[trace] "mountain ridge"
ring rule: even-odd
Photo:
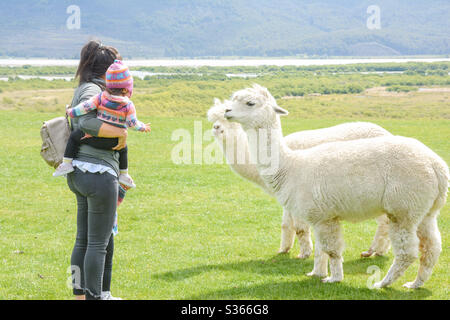
[[[373,15],[367,10],[373,1],[342,0],[338,1],[325,0],[309,1],[284,0],[274,1],[262,0],[196,1],[168,0],[134,0],[126,2],[115,0],[109,0],[107,5],[101,0],[37,0],[32,2],[24,0],[7,1],[0,8],[0,27],[3,31],[0,35],[0,56],[25,57],[78,58],[81,47],[87,40],[94,37],[116,47],[128,58],[178,57],[248,56],[361,56],[424,55],[446,55],[450,53],[450,2],[442,0],[416,1],[400,0],[396,1],[378,0],[377,5],[380,11],[380,29],[369,29],[366,21]],[[80,10],[81,29],[67,29],[67,21],[71,15],[66,9],[75,4]]]

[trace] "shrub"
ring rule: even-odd
[[[396,86],[389,87],[388,86],[387,91],[394,92],[406,92],[417,91],[417,87],[406,86],[394,85]]]

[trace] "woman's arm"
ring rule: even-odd
[[[103,122],[103,123],[100,127],[98,133],[98,137],[109,138],[113,138],[117,137],[118,139],[118,145],[112,149],[114,150],[118,150],[123,149],[126,145],[127,134],[128,135],[127,129],[114,126]]]
[[[76,127],[86,133],[92,136],[98,136],[100,128],[104,122],[98,119],[96,111],[92,111],[88,113],[77,118],[74,118],[73,121],[76,122]],[[78,104],[88,101],[102,92],[100,87],[96,84],[92,83],[87,83],[89,84],[84,84],[79,87],[80,93],[74,99],[73,103]]]
[[[83,131],[93,136],[105,138],[118,138],[118,145],[112,150],[120,150],[126,146],[127,132],[126,128],[120,128],[106,123],[95,117],[92,117],[91,113],[80,117],[79,120],[79,128]]]

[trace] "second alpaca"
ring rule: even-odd
[[[275,196],[271,190],[265,184],[259,173],[255,164],[250,163],[247,136],[239,123],[227,121],[224,116],[226,109],[231,107],[231,101],[225,99],[223,103],[216,98],[213,105],[208,112],[208,120],[213,123],[213,133],[216,140],[221,147],[230,167],[236,174],[260,187],[271,196]],[[353,140],[357,139],[391,135],[388,131],[373,123],[361,122],[353,122],[322,129],[301,131],[285,136],[284,141],[291,150],[307,149],[328,142]],[[292,248],[296,234],[299,242],[300,250],[299,258],[308,258],[312,252],[312,245],[310,228],[307,223],[297,223],[295,226],[288,211],[283,207],[281,241],[279,253],[287,253]],[[385,214],[377,218],[378,228],[372,243],[369,249],[360,254],[364,257],[369,257],[374,254],[379,255],[386,254],[390,246],[388,235],[388,219]],[[243,161],[239,161],[238,152],[243,153]]]

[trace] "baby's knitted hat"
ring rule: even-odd
[[[123,88],[128,89],[129,93],[129,97],[131,97],[133,90],[133,78],[127,66],[123,64],[121,60],[115,60],[113,64],[109,67],[106,73],[106,87],[110,89],[117,88]]]

